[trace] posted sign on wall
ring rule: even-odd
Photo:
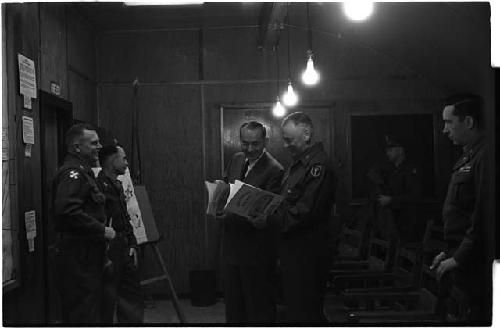
[[[34,61],[28,58],[21,54],[18,54],[19,76],[20,94],[24,96],[24,107],[31,110],[31,98],[37,98],[36,74]]]

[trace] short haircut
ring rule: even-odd
[[[478,128],[482,126],[482,113],[483,103],[481,97],[477,95],[473,94],[456,94],[446,99],[445,106],[454,106],[452,113],[453,115],[458,116],[460,121],[464,120],[466,116],[472,117],[474,121],[474,126]]]
[[[107,145],[103,147],[103,148],[99,150],[99,155],[98,153],[99,158],[99,162],[101,165],[102,166],[105,162],[108,159],[112,156],[118,153],[120,146],[117,144],[110,144],[112,145]]]
[[[308,127],[312,130],[313,128],[313,124],[311,119],[309,116],[302,112],[298,111],[290,114],[284,118],[281,125],[282,127],[288,123],[290,121],[291,121],[296,125],[302,124],[307,126]]]
[[[96,130],[92,125],[85,123],[79,123],[74,125],[66,132],[65,139],[65,143],[68,148],[74,144],[80,138],[84,135],[84,130],[96,131]]]
[[[266,139],[266,129],[262,123],[255,121],[250,121],[242,124],[240,128],[240,137],[241,135],[241,130],[244,128],[251,130],[261,130],[261,134],[262,138]]]

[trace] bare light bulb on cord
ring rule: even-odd
[[[310,86],[314,85],[318,83],[320,77],[318,72],[316,71],[314,67],[314,63],[312,57],[312,51],[308,51],[308,57],[306,69],[303,73],[302,76],[302,80],[305,85]]]
[[[371,15],[373,11],[374,5],[373,1],[367,0],[351,0],[347,1],[344,1],[343,6],[345,15],[355,22],[360,22],[365,20]]]
[[[294,106],[296,105],[298,101],[298,97],[293,88],[291,81],[289,79],[288,84],[287,91],[282,97],[284,105],[289,107]]]
[[[279,97],[277,97],[277,100],[272,110],[274,116],[279,117],[285,116],[286,110],[282,104],[281,103]]]

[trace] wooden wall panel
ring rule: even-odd
[[[75,101],[76,118],[96,122],[95,49],[93,32],[73,15],[67,16],[68,11],[65,4],[20,3],[3,5],[6,21],[5,27],[7,36],[5,45],[7,76],[8,96],[9,125],[13,130],[10,140],[14,166],[16,171],[12,178],[12,188],[15,192],[11,209],[13,223],[18,229],[18,234],[14,234],[13,238],[19,239],[20,262],[19,267],[21,286],[3,295],[3,311],[4,325],[42,325],[46,323],[45,308],[47,301],[45,293],[45,265],[46,243],[43,231],[49,218],[42,217],[42,162],[40,144],[41,139],[40,134],[39,99],[32,99],[32,110],[24,110],[19,92],[17,53],[21,53],[34,61],[36,66],[37,87],[46,91],[50,91],[50,81],[54,80],[61,85],[61,97]],[[21,115],[28,115],[34,118],[35,144],[30,158],[25,156],[22,140]],[[24,224],[24,212],[34,209],[36,213],[37,236],[35,240],[35,251],[29,253]],[[69,75],[67,64],[68,55],[75,70]],[[71,57],[67,52],[67,48],[72,48]],[[67,25],[71,25],[71,33],[67,29]],[[71,39],[71,45],[66,44]]]
[[[188,276],[189,270],[202,268],[204,261],[204,240],[205,218],[203,162],[200,86],[141,86],[138,93],[138,105],[139,117],[138,122],[142,164],[142,182],[147,188],[158,230],[164,238],[160,246],[178,292],[185,292],[189,291]],[[133,91],[131,87],[111,86],[101,86],[100,123],[124,145],[131,159],[131,114],[133,107]],[[147,264],[152,259],[146,259]]]
[[[82,76],[70,70],[68,71],[69,81],[69,99],[73,104],[73,109],[74,119],[85,121],[97,125],[97,110],[96,105],[97,101],[96,88],[96,84]]]
[[[68,79],[69,87],[68,98],[73,104],[74,118],[80,120],[86,121],[96,125],[98,124],[97,111],[97,87],[96,80],[97,76],[96,53],[95,41],[96,39],[96,33],[88,22],[79,14],[75,10],[68,6],[67,13],[67,48],[68,70]]]
[[[12,177],[15,184],[15,198],[12,204],[12,219],[19,230],[13,232],[12,237],[19,240],[19,264],[17,275],[21,286],[3,295],[3,324],[8,325],[36,325],[44,322],[44,257],[45,253],[42,234],[44,222],[42,217],[41,196],[41,173],[39,111],[39,105],[36,99],[32,99],[32,110],[23,110],[23,98],[19,95],[18,64],[17,54],[21,53],[34,61],[38,79],[40,70],[39,53],[39,27],[38,4],[23,3],[6,5],[2,9],[6,11],[5,15],[7,32],[9,35],[5,50],[7,68],[7,90],[8,106],[11,132],[10,139],[13,162],[16,174]],[[34,121],[34,129],[35,143],[32,148],[31,158],[25,157],[22,139],[22,114],[32,117]],[[24,212],[35,209],[37,234],[34,252],[29,252],[24,221]]]
[[[191,81],[199,79],[199,70],[198,31],[156,31],[151,32],[113,33],[100,35],[100,82],[131,82],[138,76],[139,81],[154,82],[177,81]]]
[[[68,25],[68,31],[67,29],[68,37],[67,52],[69,69],[77,72],[81,75],[85,75],[88,80],[96,81],[96,71],[97,73],[95,43],[96,33],[93,28],[82,16],[72,9],[68,8]]]
[[[99,86],[98,95],[99,93],[99,126],[104,127],[110,134],[112,138],[116,138],[125,148],[129,153],[131,149],[132,137],[132,121],[133,99],[133,90],[132,85],[128,86]],[[130,154],[128,158],[132,158]]]
[[[140,118],[138,123],[140,134],[143,177],[143,183],[147,186],[159,231],[165,236],[165,240],[161,245],[162,252],[166,258],[169,268],[175,268],[173,275],[174,283],[180,291],[188,291],[188,271],[203,266],[205,217],[204,212],[204,199],[202,137],[200,91],[198,86],[143,87],[139,101]]]
[[[272,51],[257,51],[258,27],[254,28],[217,29],[205,31],[203,43],[204,45],[204,66],[205,78],[211,80],[237,80],[264,79],[275,78],[276,74],[275,57]],[[284,67],[286,57],[282,56],[282,62],[280,66]]]
[[[50,82],[53,81],[59,84],[61,88],[61,97],[67,99],[68,95],[67,66],[66,39],[67,41],[66,24],[66,5],[59,3],[53,3],[49,4],[40,4],[40,29],[41,43],[40,88],[45,91],[50,92]]]

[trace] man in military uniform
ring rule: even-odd
[[[468,295],[470,306],[470,323],[478,325],[484,325],[491,321],[491,253],[486,246],[486,232],[489,227],[486,221],[487,217],[484,215],[486,194],[484,189],[486,185],[485,137],[481,125],[480,115],[482,103],[479,97],[475,95],[459,95],[448,98],[443,111],[444,128],[443,133],[447,134],[454,144],[463,147],[463,154],[454,166],[443,209],[444,237],[447,243],[447,249],[436,256],[430,269],[436,269],[438,279],[442,279],[443,274],[451,272],[452,281]]]
[[[415,202],[421,193],[421,188],[416,167],[411,163],[406,160],[405,145],[398,139],[392,136],[385,136],[386,149],[386,153],[389,163],[388,170],[382,176],[383,184],[380,188],[380,194],[376,197],[379,207],[377,213],[377,228],[380,232],[388,234],[389,238],[399,239],[401,244],[419,239],[416,233],[417,222]]]
[[[107,254],[113,265],[104,282],[103,296],[101,312],[101,323],[112,324],[116,305],[116,315],[119,323],[143,323],[144,306],[137,263],[137,245],[127,208],[122,183],[117,179],[118,175],[124,175],[128,165],[125,152],[122,147],[115,145],[110,145],[101,149],[99,153],[99,159],[102,169],[99,173],[97,180],[99,186],[106,198],[105,207],[107,219],[107,225],[111,226],[116,232],[116,238],[110,242]]]
[[[284,145],[291,155],[293,162],[285,173],[282,183],[281,192],[285,199],[280,210],[269,219],[278,225],[281,231],[280,246],[280,263],[286,308],[286,321],[297,323],[323,323],[327,321],[323,312],[323,305],[329,266],[331,258],[331,240],[329,230],[329,221],[335,197],[335,177],[333,169],[321,143],[313,141],[314,131],[311,119],[305,114],[301,112],[296,112],[287,116],[283,121],[281,127]]]
[[[226,323],[273,323],[276,319],[276,307],[273,293],[274,289],[273,283],[276,267],[277,230],[273,226],[269,226],[263,222],[250,223],[247,219],[236,215],[226,215],[223,219],[224,228],[223,249],[223,261]],[[236,153],[232,158],[224,174],[225,181],[231,183],[238,180],[265,190],[278,193],[283,172],[283,167],[265,148],[268,141],[265,128],[260,122],[252,121],[243,124],[240,128],[240,134],[241,152]]]
[[[55,223],[55,229],[58,233],[56,245],[57,251],[56,263],[62,308],[63,323],[74,324],[94,324],[99,323],[100,297],[102,286],[102,277],[105,254],[105,240],[112,240],[115,235],[114,229],[105,226],[104,196],[97,186],[91,167],[98,159],[98,150],[102,147],[95,129],[89,125],[77,124],[69,129],[66,136],[66,144],[68,153],[62,166],[57,172],[53,182],[54,197],[53,204]]]

